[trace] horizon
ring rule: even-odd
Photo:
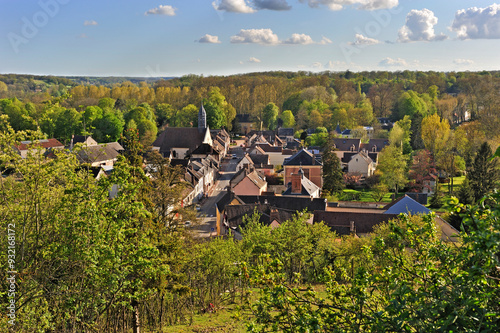
[[[83,3],[69,0],[40,0],[34,3],[22,4],[6,2],[0,15],[0,30],[3,36],[0,40],[0,72],[8,74],[34,75],[108,77],[179,77],[187,75],[210,76],[225,76],[267,72],[324,72],[403,71],[472,72],[500,70],[497,55],[500,51],[500,5],[492,1],[477,0],[473,5],[469,1],[461,0],[450,2],[394,0],[217,0],[210,2],[195,0],[188,3],[179,0],[134,2],[130,0],[101,2],[90,0]]]

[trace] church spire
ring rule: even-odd
[[[198,128],[200,132],[206,129],[207,128],[206,113],[202,102],[201,104],[198,115]]]

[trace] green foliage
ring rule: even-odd
[[[329,140],[324,147],[324,150],[322,158],[323,164],[323,190],[331,194],[339,193],[344,189],[343,173],[341,167],[340,160],[334,151],[333,144],[333,140]]]
[[[408,181],[406,174],[407,164],[406,159],[402,153],[401,148],[390,145],[384,148],[381,152],[379,156],[379,163],[377,167],[377,171],[380,175],[380,179],[382,183],[386,185],[390,190],[395,190],[396,194],[401,187],[405,186]]]
[[[281,118],[283,122],[283,128],[293,128],[295,125],[295,119],[291,110],[286,110],[281,114]]]
[[[263,120],[264,126],[271,130],[275,130],[277,125],[278,116],[279,112],[279,108],[273,103],[269,103],[269,104],[265,106],[262,112],[263,114]]]
[[[484,142],[481,146],[467,175],[471,188],[474,194],[475,201],[477,201],[497,187],[500,177],[500,171],[498,163],[498,158],[494,157],[493,156],[491,149],[488,143]]]
[[[320,295],[309,285],[302,286],[299,279],[288,281],[283,262],[277,258],[264,257],[251,282],[261,287],[260,297],[250,308],[255,319],[249,325],[251,330],[262,331],[306,332],[311,331],[346,332],[368,331],[372,332],[447,331],[474,331],[495,332],[500,318],[500,307],[498,303],[500,281],[498,272],[500,243],[499,225],[495,216],[499,207],[496,194],[492,208],[475,207],[465,212],[464,223],[470,226],[472,231],[462,234],[462,247],[440,241],[432,215],[420,217],[401,216],[398,221],[392,221],[377,228],[372,237],[361,240],[348,238],[333,253],[334,263],[327,268],[327,296]],[[458,210],[464,207],[455,206]]]

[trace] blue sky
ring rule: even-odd
[[[178,76],[187,74],[222,75],[261,71],[284,70],[290,71],[397,70],[436,70],[441,71],[480,70],[500,70],[500,3],[488,1],[436,0],[200,0],[137,1],[55,0],[23,1],[0,0],[0,73],[16,73],[103,76]]]

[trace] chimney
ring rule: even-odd
[[[272,223],[275,220],[279,222],[279,213],[277,208],[271,208],[270,211],[270,219]]]
[[[302,176],[300,173],[295,173],[291,175],[291,181],[292,185],[291,186],[291,193],[294,194],[301,194],[302,192],[302,186],[301,182]]]
[[[353,236],[356,232],[356,229],[354,221],[350,221],[350,232]]]

